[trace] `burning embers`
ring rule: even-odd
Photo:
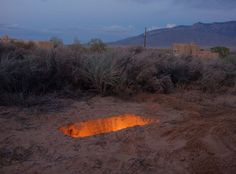
[[[79,138],[91,136],[106,133],[114,132],[128,128],[130,128],[136,126],[143,126],[156,122],[158,122],[151,119],[142,118],[142,117],[134,115],[119,115],[121,116],[116,116],[105,118],[103,118],[76,123],[72,124],[59,128],[60,131],[66,135],[70,136],[74,138]]]

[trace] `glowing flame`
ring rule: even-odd
[[[79,138],[91,136],[106,133],[118,131],[123,129],[130,128],[136,126],[142,126],[150,124],[155,122],[157,122],[151,119],[146,119],[139,116],[133,115],[119,115],[121,116],[116,116],[105,118],[103,118],[76,123],[72,124],[59,128],[60,131],[66,135],[70,136],[74,138]]]

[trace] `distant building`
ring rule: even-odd
[[[37,46],[37,47],[45,49],[52,49],[54,46],[52,42],[48,41],[38,41],[30,40],[32,41],[25,40],[15,39],[11,38],[6,35],[7,36],[4,36],[0,37],[0,43],[6,44],[11,43],[18,42],[22,42],[26,44],[31,42]]]
[[[219,54],[217,53],[211,52],[213,51],[204,50],[200,49],[200,47],[198,45],[194,44],[173,44],[172,49],[174,55],[177,56],[189,56],[203,58],[215,58],[219,57]]]
[[[0,38],[0,43],[4,43],[5,44],[16,41],[20,41],[19,40],[11,38],[10,38],[6,35],[1,37]]]
[[[52,42],[48,41],[33,41],[33,42],[37,47],[46,49],[50,49],[54,48],[54,46]]]

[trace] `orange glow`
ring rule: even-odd
[[[60,131],[66,135],[70,136],[74,138],[79,138],[91,136],[106,133],[115,132],[123,129],[130,128],[136,126],[142,126],[150,124],[155,122],[154,120],[150,119],[143,118],[139,116],[134,115],[130,115],[126,114],[128,115],[123,115],[110,117],[106,118],[101,118],[93,120],[71,124],[68,125],[63,127],[59,128]]]

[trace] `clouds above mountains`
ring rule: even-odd
[[[187,7],[196,8],[216,8],[221,9],[232,8],[236,8],[236,1],[234,0],[123,0],[126,1],[133,1],[133,2],[145,4],[154,3],[168,2],[170,4],[175,5],[179,5]]]
[[[170,27],[174,26],[167,24],[187,25],[199,22],[216,22],[232,20],[236,20],[236,0],[1,0],[0,11],[0,22],[8,25],[9,28],[0,26],[0,34],[7,34],[14,31],[15,36],[19,35],[16,33],[23,33],[22,37],[28,36],[26,30],[31,32],[30,37],[35,37],[33,33],[37,31],[37,37],[43,30],[43,34],[52,35],[57,35],[69,41],[76,37],[81,38],[82,41],[86,41],[93,37],[100,37],[107,41],[111,41],[142,33],[145,27],[152,28],[161,28]]]
[[[236,8],[236,1],[234,0],[179,0],[181,1],[175,0],[175,3],[181,3],[183,5],[188,6],[194,8],[208,8],[208,9],[210,8],[211,10],[215,8],[220,9],[226,9],[231,8],[229,9]]]
[[[120,1],[125,3],[126,2],[131,2],[144,4],[148,4],[152,3],[154,4],[163,3],[163,2],[167,3],[171,5],[179,5],[187,7],[196,8],[210,8],[208,7],[224,9],[227,8],[236,8],[236,0],[108,0],[111,1]],[[43,2],[53,1],[54,0],[39,0]],[[82,0],[77,0],[80,1]]]

